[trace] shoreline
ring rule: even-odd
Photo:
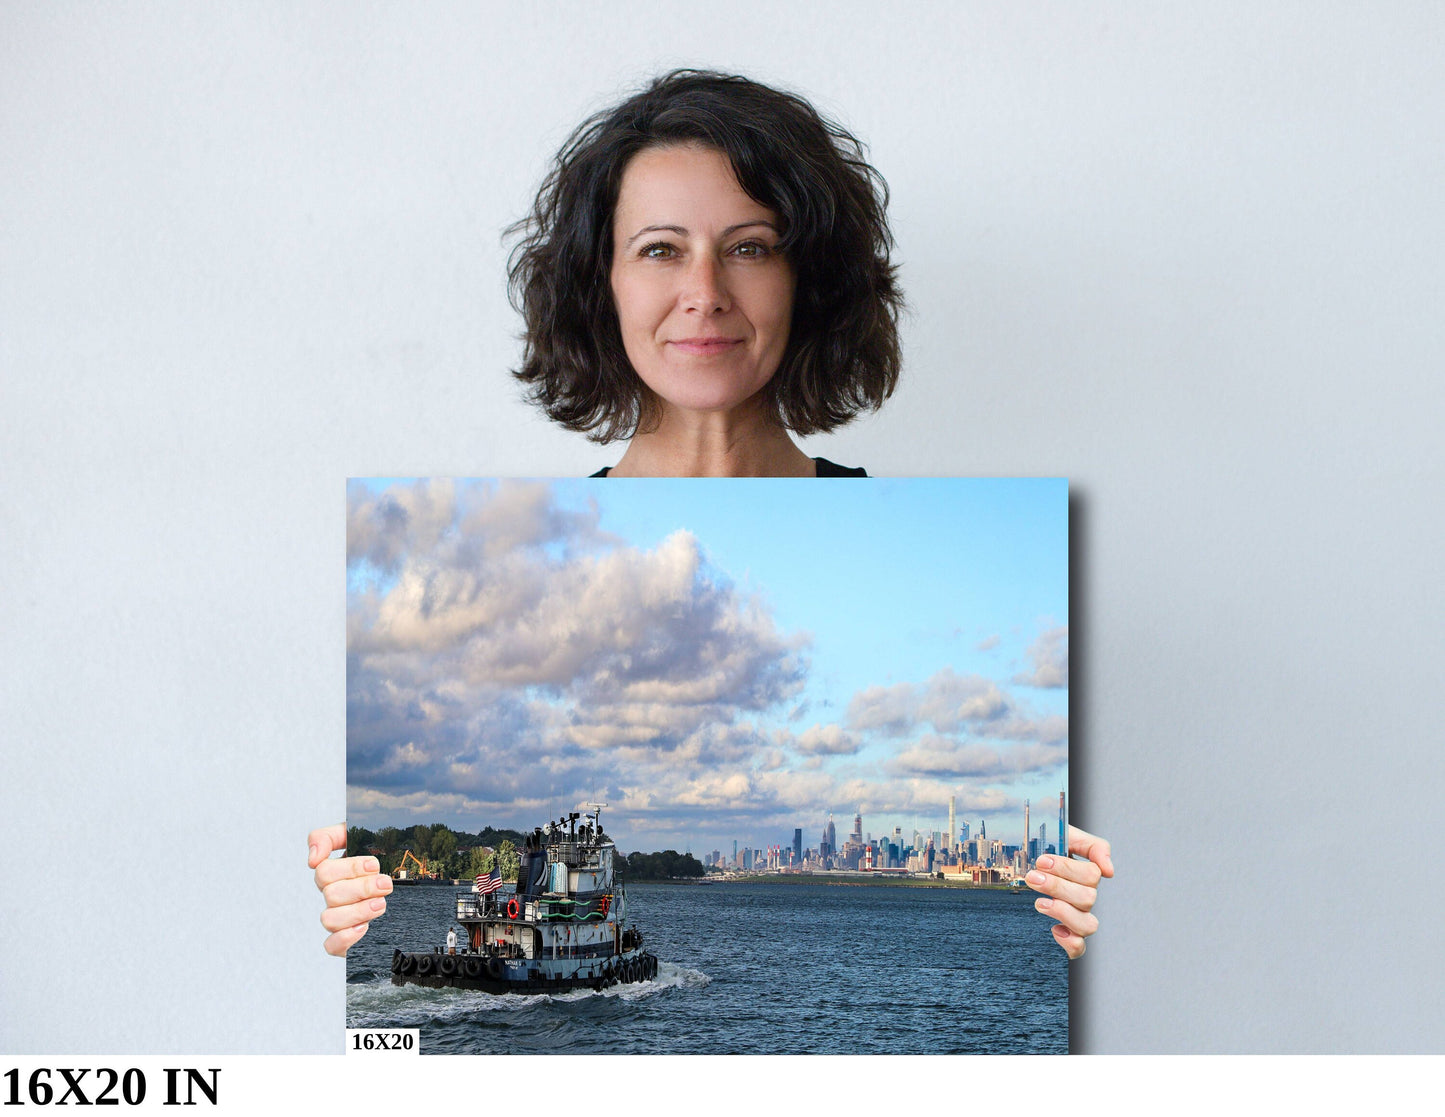
[[[701,878],[697,879],[669,878],[634,882],[685,885],[705,885],[729,883],[778,885],[799,885],[816,884],[851,887],[907,887],[964,890],[987,890],[1025,893],[1031,896],[1038,895],[1031,889],[1015,890],[1010,883],[975,883],[951,882],[934,879],[876,877],[819,873],[815,874],[748,874],[719,879]]]

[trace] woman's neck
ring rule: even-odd
[[[668,407],[655,429],[634,435],[618,464],[610,470],[609,476],[716,477],[745,477],[816,476],[816,464],[793,443],[786,430],[759,406],[746,406],[730,413],[684,412]]]

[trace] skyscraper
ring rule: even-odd
[[[949,849],[951,850],[954,842],[956,841],[956,796],[950,796],[949,807],[948,837]]]
[[[1026,798],[1025,811],[1025,825],[1022,845],[1025,861],[1025,869],[1027,865],[1029,850],[1029,832],[1031,828],[1030,817],[1030,802]]]
[[[1059,817],[1058,821],[1059,833],[1059,843],[1056,850],[1060,856],[1067,857],[1069,852],[1066,840],[1066,827],[1065,794],[1061,789],[1059,799]]]
[[[863,842],[862,822],[861,815],[862,806],[860,805],[858,813],[855,817],[853,832],[850,839],[858,846],[862,846]]]
[[[802,832],[801,828],[795,828],[793,842],[793,861],[795,864],[801,862],[802,858]]]

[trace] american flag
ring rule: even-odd
[[[474,891],[484,894],[494,893],[501,888],[502,880],[499,869],[494,868],[490,874],[484,875],[478,875],[475,879]]]

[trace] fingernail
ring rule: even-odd
[[[1035,909],[1042,912],[1048,911],[1052,906],[1052,900],[1047,898],[1041,898],[1035,901]]]
[[[1045,884],[1047,879],[1045,875],[1041,872],[1033,871],[1028,874],[1026,879],[1028,884],[1035,886],[1041,886]]]
[[[377,876],[376,887],[383,892],[388,892],[392,890],[392,881],[390,877],[386,875]]]
[[[370,905],[373,910],[379,912],[385,909],[386,905],[386,900],[379,898],[377,898],[370,901]]]
[[[1051,869],[1054,865],[1053,857],[1048,855],[1037,858],[1036,865],[1039,869]]]
[[[363,866],[364,871],[369,872],[379,872],[379,862],[374,858],[367,858]]]
[[[309,861],[315,861],[319,851],[317,846],[313,844],[309,848]]]
[[[1106,865],[1112,875],[1114,869],[1111,857],[1106,855],[1105,860]]]

